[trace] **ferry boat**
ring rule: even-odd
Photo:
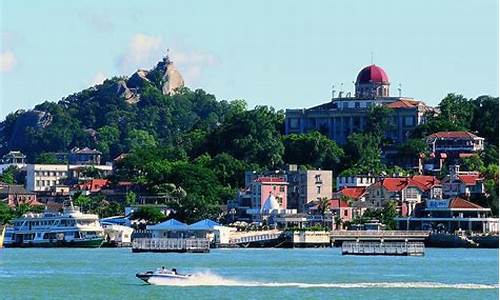
[[[38,214],[34,213],[28,213],[13,221],[14,227],[8,227],[5,234],[4,247],[100,247],[104,240],[104,231],[96,214],[85,214],[81,213],[78,207],[72,206],[63,209],[63,213],[56,213],[46,212]]]

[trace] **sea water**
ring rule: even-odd
[[[309,249],[223,249],[213,250],[208,254],[148,253],[132,253],[129,248],[83,249],[8,249],[0,249],[0,299],[465,299],[498,299],[499,249],[443,249],[427,248],[424,257],[358,256],[342,256],[339,248]],[[194,274],[189,280],[160,280],[148,286],[134,276],[138,272],[155,269],[162,266],[176,268],[181,273]]]

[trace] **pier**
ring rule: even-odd
[[[135,238],[132,243],[132,252],[178,252],[201,253],[208,253],[210,248],[210,243],[208,239],[202,238]]]
[[[233,233],[232,237],[229,240],[229,244],[235,246],[249,247],[250,246],[263,246],[274,245],[280,242],[282,238],[282,231],[276,230],[268,230],[266,231],[244,232]]]
[[[423,256],[425,247],[423,242],[360,242],[346,241],[342,243],[342,255],[381,255],[404,256]]]
[[[343,231],[340,230],[336,231],[332,231],[330,235],[333,244],[337,246],[341,246],[343,242],[351,241],[378,242],[392,241],[393,242],[423,242],[430,235],[429,231],[416,231],[394,230],[345,230]]]

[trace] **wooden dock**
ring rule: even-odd
[[[178,252],[201,253],[208,253],[210,248],[210,242],[208,239],[200,238],[185,238],[187,239],[179,238],[135,238],[132,242],[132,252]]]
[[[364,241],[358,242],[350,241],[346,241],[342,243],[342,255],[381,255],[404,256],[423,256],[425,247],[423,242],[376,242]]]

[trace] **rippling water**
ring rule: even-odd
[[[368,257],[342,256],[338,248],[324,249],[230,249],[212,250],[210,254],[131,253],[131,249],[0,249],[0,299],[328,299],[498,299],[498,249],[426,249],[425,257]],[[134,276],[136,272],[154,269],[163,265],[176,268],[181,272],[193,273],[193,277],[186,281],[160,281],[148,286]]]

